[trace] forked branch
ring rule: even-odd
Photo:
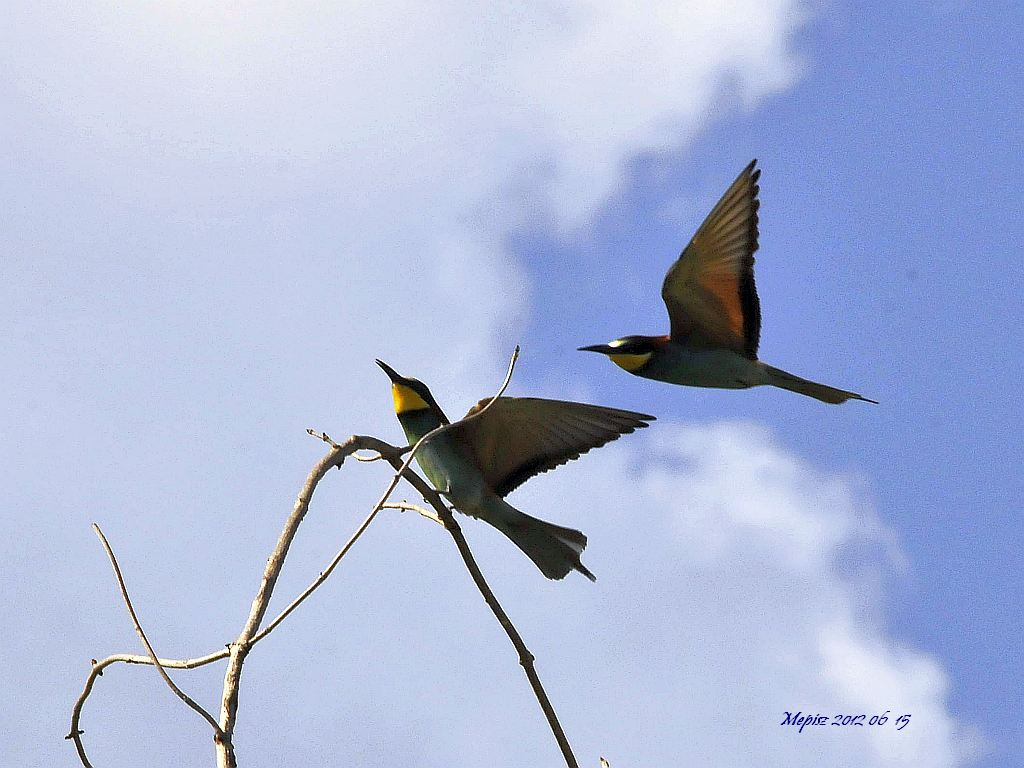
[[[130,598],[118,561],[105,535],[97,524],[93,524],[92,528],[99,538],[113,569],[123,599],[134,627],[149,656],[141,657],[127,655],[109,658],[94,664],[84,690],[73,708],[71,728],[67,738],[73,740],[80,759],[86,768],[91,768],[81,737],[80,720],[82,707],[91,690],[96,678],[101,675],[104,668],[117,661],[124,661],[128,663],[148,663],[155,667],[162,678],[175,695],[207,721],[214,730],[215,738],[223,738],[224,735],[219,725],[210,713],[176,685],[166,671],[165,666],[187,668],[182,664],[170,659],[168,665],[158,657],[142,627]],[[206,663],[225,656],[227,652],[200,662]],[[200,666],[199,659],[190,666]]]

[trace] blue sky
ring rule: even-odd
[[[1011,37],[1020,9],[935,8],[914,13],[884,4],[833,7],[798,35],[806,75],[782,96],[771,99],[753,115],[732,113],[680,157],[647,156],[634,162],[632,184],[602,213],[584,266],[577,266],[585,302],[573,320],[595,328],[594,342],[627,332],[660,333],[665,326],[657,293],[606,292],[601,281],[583,282],[594,250],[610,276],[623,271],[640,286],[657,286],[663,266],[691,232],[660,215],[669,198],[702,194],[708,202],[748,157],[758,156],[764,169],[758,280],[764,318],[761,357],[773,363],[883,400],[878,409],[852,407],[830,411],[768,391],[712,394],[649,388],[642,382],[620,381],[624,398],[659,414],[675,409],[688,418],[743,417],[769,424],[784,441],[827,466],[864,474],[885,521],[897,531],[911,567],[888,595],[888,619],[897,634],[950,660],[952,710],[977,719],[1012,754],[1022,746],[1017,711],[1023,662],[1006,641],[1022,629],[1022,611],[1009,597],[1022,585],[1019,517],[1022,403],[1012,395],[1021,352],[1004,323],[1019,315],[1022,268],[1013,245],[1024,233],[1020,217],[1005,213],[1020,206],[1022,160],[1012,136],[1022,116],[1022,68]],[[560,243],[559,258],[572,265],[580,255],[576,243]],[[539,306],[554,306],[561,287],[547,282]],[[541,238],[523,247],[536,257],[558,242]],[[613,301],[606,316],[594,317],[594,303]],[[601,374],[596,362],[584,362],[583,375]],[[632,261],[633,250],[665,256]]]
[[[5,500],[4,591],[10,623],[0,681],[15,763],[73,765],[66,720],[91,658],[138,647],[89,523],[98,520],[112,539],[150,636],[163,655],[202,654],[238,634],[262,566],[302,479],[321,451],[303,429],[400,437],[374,356],[427,381],[453,416],[496,386],[512,345],[524,346],[512,393],[574,397],[656,413],[660,423],[519,490],[510,500],[526,512],[584,529],[591,541],[584,559],[600,580],[548,583],[496,534],[467,521],[467,534],[532,648],[582,763],[606,753],[613,765],[1004,766],[1024,749],[1020,720],[1020,465],[1017,319],[1021,314],[1020,219],[1021,11],[1012,5],[798,5],[780,2],[661,6],[642,17],[610,3],[501,7],[484,17],[451,2],[425,20],[415,6],[297,13],[285,5],[61,10],[16,3],[2,36],[0,151],[5,155],[0,293]],[[550,764],[558,757],[501,633],[482,609],[448,544],[423,521],[398,515],[380,520],[315,600],[254,653],[246,670],[238,738],[250,763]],[[775,365],[882,401],[832,408],[776,390],[724,392],[671,388],[633,378],[574,347],[667,327],[657,288],[666,269],[717,196],[753,156],[764,168],[757,278],[764,314],[761,357]],[[206,732],[147,669],[107,673],[86,714],[87,743],[98,765],[178,765],[211,759]],[[325,482],[281,580],[282,600],[300,590],[348,535],[386,477],[380,468],[347,467]],[[791,734],[775,724],[785,710],[878,711],[904,706],[915,718],[906,730]],[[222,669],[177,675],[183,687],[213,706]]]

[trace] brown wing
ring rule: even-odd
[[[471,450],[489,486],[500,496],[504,496],[533,476],[563,464],[594,448],[601,446],[654,420],[653,416],[622,410],[573,402],[533,398],[510,398],[502,397],[480,417],[454,426],[449,433]],[[467,417],[481,410],[490,400],[484,399],[467,412]]]
[[[753,275],[754,253],[758,247],[758,181],[760,173],[755,159],[744,169],[718,202],[667,274],[661,291],[670,316],[672,340],[696,347],[731,349],[756,360],[760,329],[760,309]]]

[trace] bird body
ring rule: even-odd
[[[430,483],[460,512],[488,522],[512,540],[548,578],[559,579],[575,569],[594,581],[594,576],[579,560],[588,539],[579,531],[539,520],[514,508],[502,498],[531,476],[548,470],[645,425],[654,417],[587,404],[532,398],[501,398],[477,418],[471,418],[490,402],[484,399],[467,414],[467,418],[431,438],[417,450],[416,459]],[[402,377],[385,364],[377,361],[391,379],[395,411],[411,446],[439,426],[450,423],[423,382]]]
[[[587,539],[581,532],[537,520],[514,508],[490,489],[468,451],[447,433],[442,432],[423,445],[417,453],[416,460],[431,484],[457,509],[463,513],[491,524],[511,539],[529,556],[541,559],[537,564],[549,578],[560,578],[574,568],[593,580],[593,575],[579,560]],[[399,413],[399,419],[410,445],[414,445],[426,434],[445,422],[432,409]],[[531,546],[530,542],[537,537],[535,530],[548,530],[553,540],[549,546]],[[562,576],[549,576],[558,572]]]
[[[826,403],[839,404],[850,398],[874,402],[856,394],[805,379],[728,349],[696,348],[672,341],[669,336],[653,337],[633,336],[618,340],[619,344],[605,353],[615,364],[634,375],[663,382],[705,388],[741,389],[764,385],[771,385],[813,397]]]
[[[483,498],[486,484],[467,452],[449,434],[441,433],[421,447],[416,456],[417,462],[432,485],[451,499],[460,509],[477,507]],[[432,409],[398,412],[398,417],[409,444],[413,445],[432,430],[446,422]]]
[[[735,389],[769,384],[835,404],[851,399],[875,402],[854,393],[804,379],[761,362],[757,357],[761,321],[760,306],[754,279],[754,253],[758,247],[758,181],[760,174],[753,161],[745,168],[721,198],[666,275],[661,292],[668,311],[671,328],[667,336],[626,336],[605,344],[583,347],[579,350],[603,353],[625,371],[638,376],[680,385]]]
[[[755,362],[729,349],[696,349],[674,342],[667,336],[657,337],[633,337],[634,345],[625,348],[633,351],[613,351],[608,355],[614,363],[628,372],[647,378],[670,383],[686,382],[689,386],[720,388],[743,388],[763,383],[762,374]]]

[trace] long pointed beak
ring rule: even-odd
[[[595,352],[607,355],[613,353],[613,348],[606,344],[598,344],[589,346],[579,347],[577,351],[588,351]]]
[[[397,383],[402,380],[403,377],[398,374],[395,370],[381,360],[377,359],[375,361],[378,366],[382,368],[385,373],[386,373],[393,383]]]

